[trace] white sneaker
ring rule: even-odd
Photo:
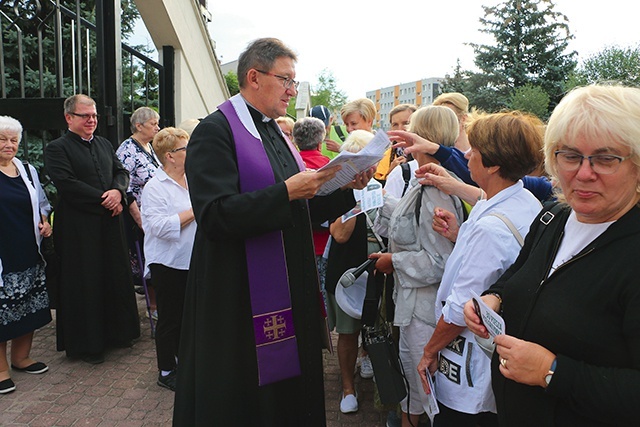
[[[344,393],[340,403],[340,409],[342,413],[352,413],[358,411],[358,404],[357,397],[352,394],[344,395]]]
[[[369,379],[373,377],[374,375],[373,367],[372,366],[371,361],[368,355],[361,357],[360,368],[360,376],[365,379]]]

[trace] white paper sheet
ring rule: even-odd
[[[361,150],[357,153],[343,151],[326,165],[318,170],[323,170],[340,164],[342,168],[333,179],[325,183],[316,194],[321,196],[329,194],[352,181],[355,175],[368,169],[376,164],[380,161],[391,144],[391,142],[384,131],[378,130],[371,141]]]

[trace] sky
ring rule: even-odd
[[[212,21],[207,28],[216,45],[216,52],[222,64],[235,60],[251,41],[261,37],[277,37],[297,53],[296,80],[317,84],[318,76],[326,69],[335,77],[337,89],[345,93],[349,100],[365,97],[367,91],[433,77],[442,77],[452,73],[458,59],[463,69],[473,69],[473,49],[464,43],[494,44],[492,37],[479,32],[480,27],[479,19],[483,14],[482,5],[491,6],[499,4],[502,0],[406,0],[399,2],[365,2],[361,0],[338,0],[277,2],[260,0],[227,1],[209,0],[208,7],[212,14]],[[576,39],[570,42],[569,49],[578,51],[578,59],[585,59],[608,46],[633,47],[640,45],[640,34],[637,30],[637,15],[630,10],[628,0],[555,0],[555,10],[568,16],[570,30]]]

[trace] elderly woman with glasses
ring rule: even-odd
[[[501,426],[577,426],[636,425],[640,396],[640,265],[637,261],[640,243],[640,89],[595,85],[574,89],[558,105],[550,118],[545,137],[546,168],[559,182],[565,202],[543,210],[532,225],[531,231],[517,260],[485,294],[482,299],[497,312],[501,312],[506,324],[506,334],[493,338],[497,346],[492,362],[492,382]],[[487,338],[487,332],[469,302],[464,310],[467,325],[476,334]]]
[[[152,140],[160,129],[159,124],[160,116],[156,111],[148,107],[140,107],[133,112],[130,118],[130,124],[132,135],[121,143],[116,152],[119,160],[129,172],[130,176],[129,187],[127,191],[128,211],[124,216],[130,255],[132,265],[140,265],[137,254],[136,241],[143,242],[143,232],[140,212],[141,198],[142,191],[147,182],[154,176],[160,164],[153,147]],[[157,315],[155,304],[155,294],[150,286],[149,293],[151,315],[156,319]],[[134,272],[134,282],[140,284],[142,280],[139,272]]]
[[[158,132],[154,138],[154,145],[162,166],[147,183],[142,193],[142,222],[145,232],[144,240],[145,254],[145,270],[150,270],[154,280],[159,318],[155,335],[158,368],[160,372],[157,382],[162,387],[175,390],[175,373],[187,276],[196,229],[185,172],[186,149],[189,136],[185,130],[169,127]]]
[[[11,368],[15,371],[25,372],[31,374],[41,374],[48,370],[47,364],[30,359],[30,353],[34,331],[49,323],[51,319],[47,290],[45,284],[45,264],[40,251],[41,238],[51,236],[51,228],[47,220],[47,215],[51,209],[40,183],[35,169],[31,166],[23,163],[15,157],[22,136],[22,126],[18,120],[7,116],[0,116],[0,380],[0,395],[11,392],[17,389],[10,375],[6,354],[7,348],[7,341],[11,340]]]

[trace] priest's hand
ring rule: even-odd
[[[123,207],[121,203],[122,199],[122,196],[119,190],[114,189],[110,189],[103,193],[102,197],[103,201],[102,201],[101,205],[112,212],[112,217],[116,216],[122,213]]]
[[[343,190],[350,189],[356,189],[360,190],[365,188],[368,184],[372,177],[373,177],[377,168],[373,167],[356,175],[355,174],[353,181],[340,188]]]
[[[318,171],[304,171],[296,174],[284,181],[289,195],[289,200],[308,199],[313,198],[324,183],[332,179],[341,168],[341,166],[336,166],[334,167]]]

